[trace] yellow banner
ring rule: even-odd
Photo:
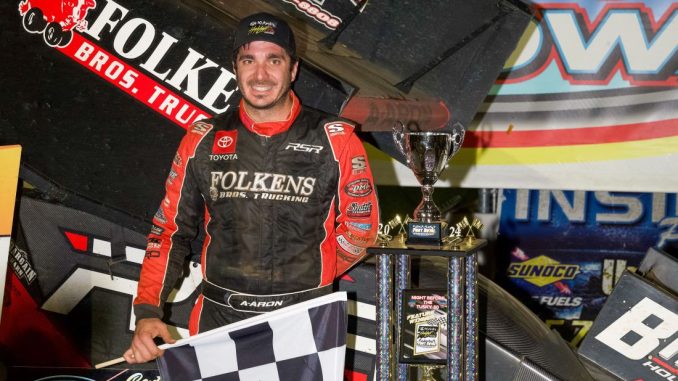
[[[11,146],[0,146],[0,236],[9,236],[11,232],[13,215],[17,188],[21,147],[17,145]]]

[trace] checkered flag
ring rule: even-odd
[[[260,381],[313,381],[317,380],[341,381],[343,377],[347,327],[346,292],[337,292],[238,322],[185,339],[166,347],[164,355],[157,359],[162,381]]]

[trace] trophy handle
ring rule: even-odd
[[[464,138],[465,134],[465,130],[461,123],[457,122],[452,127],[452,131],[450,135],[451,145],[450,153],[447,159],[448,161],[458,152],[462,145]]]
[[[392,135],[397,148],[406,158],[409,165],[409,159],[406,154],[404,146],[405,128],[404,124],[400,121],[398,119],[392,127],[393,133]]]

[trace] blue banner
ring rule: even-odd
[[[678,240],[678,208],[676,194],[660,193],[601,192],[546,190],[504,190],[501,198],[498,246],[502,272],[500,283],[573,344],[577,345],[586,333],[625,268],[636,268],[650,246],[670,249]]]

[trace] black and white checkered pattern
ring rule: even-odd
[[[343,377],[347,326],[346,303],[346,292],[338,292],[242,321],[180,341],[170,347],[158,361],[162,380],[191,381],[278,381],[305,381],[318,380],[341,381]]]

